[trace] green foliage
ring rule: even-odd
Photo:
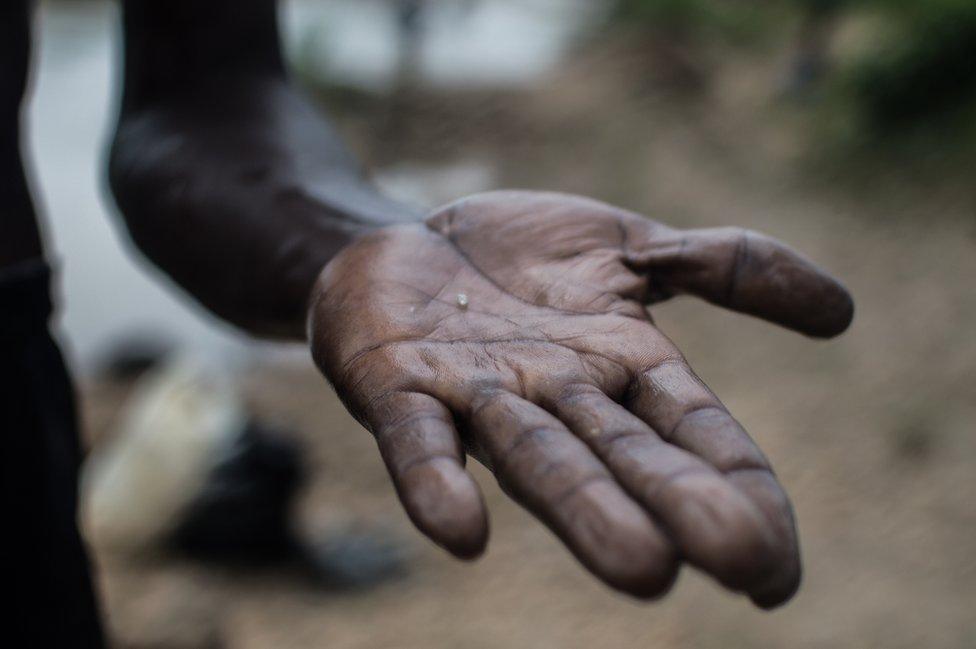
[[[620,0],[617,5],[616,17],[622,22],[649,27],[660,31],[687,36],[718,37],[734,41],[746,42],[766,33],[770,25],[780,18],[786,3],[782,0]]]
[[[869,14],[883,27],[865,36],[866,46],[856,60],[833,61],[832,71],[825,80],[828,87],[824,96],[833,98],[826,110],[836,119],[839,110],[849,113],[844,119],[859,136],[891,136],[920,130],[951,130],[956,136],[976,132],[976,18],[976,0],[618,0],[616,16],[620,21],[643,26],[693,42],[705,43],[720,39],[732,43],[753,43],[774,30],[793,34],[799,25],[839,25],[849,16]]]
[[[972,106],[976,101],[976,3],[971,0],[927,0],[923,2],[909,2],[905,0],[875,0],[871,4],[886,14],[892,26],[872,55],[852,65],[846,80],[847,87],[860,112],[865,126],[880,134],[887,134],[908,128],[954,123],[960,118],[972,117]]]

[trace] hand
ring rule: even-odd
[[[588,569],[610,586],[640,597],[655,597],[667,592],[683,560],[714,576],[729,589],[748,593],[759,606],[770,607],[786,601],[799,586],[800,561],[791,505],[761,452],[650,318],[645,306],[679,293],[692,293],[716,304],[762,317],[813,336],[837,335],[849,325],[854,307],[843,287],[804,258],[770,238],[736,229],[679,231],[616,208],[580,197],[530,192],[497,192],[472,197],[437,211],[422,224],[386,228],[354,242],[325,267],[313,292],[309,326],[314,358],[352,413],[373,433],[408,515],[420,530],[458,557],[474,557],[483,550],[488,534],[487,514],[476,484],[464,468],[465,452],[489,467],[507,493],[552,529]]]

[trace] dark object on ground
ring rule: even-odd
[[[200,559],[225,563],[259,563],[281,559],[291,553],[293,540],[289,522],[293,503],[304,478],[300,447],[296,441],[278,431],[251,420],[226,454],[211,471],[203,488],[188,507],[173,535],[173,542],[178,549]]]
[[[332,589],[351,590],[366,588],[387,580],[401,576],[405,573],[406,553],[404,546],[397,537],[380,529],[358,530],[349,529],[332,533],[320,542],[307,544],[302,547],[300,567],[320,586]]]
[[[113,345],[104,352],[99,362],[98,374],[112,381],[131,381],[157,365],[172,353],[174,346],[164,335],[150,332],[129,335]]]
[[[388,536],[363,532],[341,532],[319,542],[305,541],[295,530],[292,514],[298,493],[306,478],[302,448],[293,435],[251,420],[226,455],[211,472],[203,489],[186,510],[171,539],[175,549],[193,558],[237,568],[290,566],[298,568],[317,584],[332,588],[359,588],[369,586],[401,573],[404,555],[400,546]]]

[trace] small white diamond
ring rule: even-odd
[[[464,293],[458,293],[456,299],[458,307],[463,310],[467,308],[469,303],[468,296]]]

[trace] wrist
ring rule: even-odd
[[[421,211],[387,198],[368,182],[322,120],[309,121],[311,112],[283,92],[277,93],[272,114],[243,110],[220,121],[198,111],[195,104],[149,108],[122,117],[110,158],[110,185],[134,242],[150,259],[212,312],[251,332],[268,337],[300,339],[304,337],[306,306],[316,277],[329,260],[353,242],[385,226],[420,219]]]
[[[371,265],[379,244],[402,233],[412,231],[428,231],[422,218],[402,218],[382,224],[371,224],[355,231],[344,243],[341,247],[324,256],[325,260],[318,269],[306,295],[302,333],[307,341],[312,341],[314,315],[318,304],[325,300],[329,300],[333,303],[342,303],[344,294],[348,291],[348,285],[368,281],[368,269]],[[328,323],[320,320],[314,323],[317,328],[328,327]],[[423,263],[423,259],[418,259],[418,263]]]

